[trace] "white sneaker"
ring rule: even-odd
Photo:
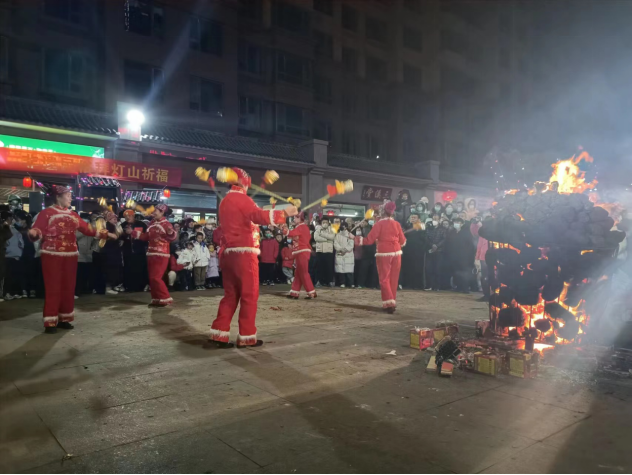
[[[402,286],[400,285],[398,285],[398,290],[402,290]]]
[[[36,291],[32,290],[30,292],[30,298],[36,298]]]
[[[14,297],[10,294],[5,294],[4,299],[5,300],[9,301],[14,299]]]
[[[0,302],[4,302],[4,298],[0,297]]]
[[[108,289],[107,291],[106,289],[106,294],[114,295],[118,295],[118,292],[112,289]]]
[[[270,286],[274,286],[275,284],[276,283],[272,282],[271,281]]]
[[[291,285],[292,284],[292,280],[288,279],[287,282],[288,285]]]
[[[26,290],[23,290],[22,294],[22,298],[28,298],[28,294]]]
[[[74,298],[75,299],[79,299],[79,296],[75,295]]]
[[[146,285],[144,289],[144,292],[148,292],[150,289],[149,285]]]
[[[21,299],[22,297],[22,295],[18,294],[17,294],[12,297],[15,299]]]
[[[263,286],[267,286],[269,284],[267,282],[263,282],[262,284]]]
[[[340,288],[345,288],[345,286],[346,285],[342,284],[341,283]]]

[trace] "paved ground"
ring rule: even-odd
[[[380,295],[372,290],[322,290],[317,301],[289,301],[279,295],[282,287],[273,288],[260,298],[259,333],[268,343],[257,350],[207,350],[202,347],[221,295],[218,291],[178,293],[174,309],[148,310],[148,295],[90,296],[77,300],[78,318],[76,329],[52,336],[41,333],[40,300],[0,302],[0,470],[7,472],[255,472],[259,473],[296,472],[488,472],[590,472],[622,473],[632,471],[632,392],[625,382],[598,382],[589,374],[582,383],[561,374],[532,381],[459,373],[447,380],[424,372],[424,354],[407,348],[408,328],[448,317],[467,324],[486,315],[486,308],[471,296],[448,293],[402,292],[397,314],[388,317],[374,306]],[[385,355],[395,349],[397,356]]]

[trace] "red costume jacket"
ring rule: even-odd
[[[76,212],[53,205],[40,212],[37,217],[32,229],[37,232],[37,237],[33,241],[41,240],[41,252],[44,254],[50,254],[60,256],[71,256],[78,255],[77,242],[75,232],[78,231],[87,236],[96,236],[96,229],[91,226],[80,218]],[[100,237],[107,238],[107,230],[102,230]]]
[[[296,254],[304,252],[311,252],[312,248],[310,244],[311,234],[309,228],[305,223],[301,223],[288,233],[287,236],[293,238],[293,253]]]
[[[285,267],[289,267],[289,268],[293,267],[294,262],[294,258],[292,250],[289,246],[287,246],[283,248],[281,252],[282,256],[282,266]]]
[[[169,270],[174,272],[178,272],[184,270],[185,266],[177,263],[177,256],[175,255],[171,255],[170,260]]]
[[[394,256],[402,254],[401,248],[406,244],[406,239],[400,224],[392,218],[383,218],[375,224],[369,234],[366,238],[356,236],[356,243],[359,245],[371,245],[377,241],[377,249],[376,256]]]
[[[228,253],[233,252],[246,252],[260,254],[259,234],[257,225],[279,225],[285,223],[286,212],[277,210],[263,210],[258,207],[251,198],[247,196],[245,190],[238,186],[233,186],[222,201],[219,208],[219,216],[223,232],[222,241],[223,248],[222,252]]]
[[[163,217],[159,220],[153,219],[148,227],[146,232],[135,231],[134,237],[143,241],[149,241],[147,256],[153,256],[170,257],[170,253],[169,244],[177,238],[177,235],[173,227],[166,218]]]
[[[261,242],[261,263],[276,263],[279,251],[279,243],[274,239],[266,239]]]

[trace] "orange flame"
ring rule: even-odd
[[[552,165],[554,170],[550,179],[550,183],[555,182],[559,183],[558,192],[563,193],[582,193],[587,190],[595,188],[598,182],[595,178],[592,182],[587,183],[585,177],[585,172],[581,171],[577,165],[583,160],[589,163],[593,163],[593,159],[588,153],[584,151],[576,158],[574,156],[566,160],[561,161]]]

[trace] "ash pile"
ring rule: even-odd
[[[506,195],[495,203],[492,213],[493,218],[485,221],[479,232],[489,243],[486,261],[489,270],[490,300],[490,327],[495,334],[517,339],[525,338],[528,350],[537,341],[550,344],[561,343],[580,343],[587,333],[590,318],[598,318],[609,283],[609,269],[613,265],[618,244],[625,238],[625,233],[612,229],[615,222],[606,209],[594,205],[587,195],[579,193],[559,194],[555,183],[537,186],[530,192],[522,191]]]

